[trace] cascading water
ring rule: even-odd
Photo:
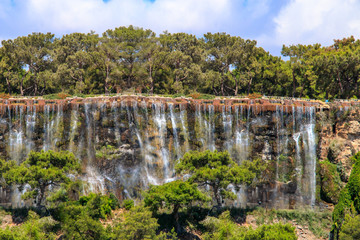
[[[175,179],[174,168],[177,160],[190,150],[228,150],[233,158],[239,163],[245,160],[260,158],[274,167],[272,181],[277,182],[275,191],[264,187],[253,189],[241,186],[239,191],[234,190],[238,197],[235,204],[243,206],[260,201],[275,205],[290,204],[285,193],[280,193],[289,182],[296,181],[296,194],[298,202],[314,205],[315,201],[316,175],[315,176],[316,160],[315,107],[291,106],[290,111],[285,111],[285,106],[275,103],[274,110],[269,110],[255,102],[230,104],[206,102],[190,102],[183,101],[179,104],[172,100],[151,98],[118,98],[113,101],[86,101],[69,105],[62,103],[47,103],[42,106],[28,105],[6,106],[0,116],[0,137],[5,136],[4,158],[23,161],[30,150],[69,150],[82,160],[86,174],[83,179],[89,183],[88,191],[114,192],[123,197],[135,197],[139,195],[139,189],[143,189],[149,184],[160,184]],[[290,159],[294,159],[294,166],[292,167]],[[294,175],[294,179],[287,177]]]

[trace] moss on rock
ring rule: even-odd
[[[320,193],[321,199],[327,202],[336,204],[339,200],[341,188],[343,187],[343,183],[341,181],[340,175],[335,164],[331,163],[326,159],[325,161],[320,162],[320,187],[321,185]]]

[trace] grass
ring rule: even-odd
[[[303,226],[307,226],[310,231],[317,237],[327,237],[332,225],[332,215],[331,211],[327,210],[322,211],[310,209],[301,209],[291,210],[287,209],[275,210],[276,209],[267,210],[263,208],[258,208],[253,211],[247,214],[254,215],[257,221],[257,225],[264,224],[268,224],[276,222],[295,222],[299,225]]]

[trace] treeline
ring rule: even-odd
[[[57,38],[51,33],[35,33],[10,40],[4,40],[0,49],[0,92],[16,95],[42,95],[63,92],[71,94],[107,94],[128,91],[152,94],[187,94],[195,92],[217,95],[234,95],[254,93],[281,96],[319,98],[348,98],[360,96],[359,74],[360,70],[360,41],[351,37],[340,40],[335,40],[333,45],[324,48],[320,44],[283,46],[282,53],[286,61],[269,53],[257,45],[257,41],[244,39],[224,33],[207,33],[201,38],[185,33],[163,33],[158,36],[151,30],[128,26],[105,31],[101,36],[94,33],[73,33]]]

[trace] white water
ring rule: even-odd
[[[215,107],[211,104],[195,105],[195,113],[182,106],[178,107],[175,103],[155,102],[148,109],[145,101],[134,101],[130,104],[123,102],[114,102],[109,106],[111,111],[107,111],[107,107],[105,103],[94,104],[90,103],[74,107],[70,113],[66,113],[62,105],[44,105],[44,114],[38,114],[35,107],[17,106],[10,111],[10,107],[5,115],[0,117],[0,123],[6,123],[8,129],[6,146],[7,156],[12,159],[22,160],[31,149],[58,150],[57,142],[61,141],[67,143],[65,147],[71,151],[76,151],[76,156],[88,160],[85,168],[88,173],[86,178],[90,185],[90,190],[105,191],[107,182],[123,186],[123,193],[128,196],[134,196],[136,190],[148,184],[159,184],[174,180],[174,164],[186,152],[191,149],[198,150],[211,149],[228,150],[234,159],[240,162],[247,159],[255,153],[261,158],[263,152],[267,155],[263,160],[276,162],[276,180],[282,181],[281,176],[286,173],[279,162],[280,155],[295,159],[295,169],[298,188],[297,192],[310,204],[315,204],[316,175],[315,177],[316,159],[315,108],[292,107],[293,112],[291,116],[283,111],[283,107],[279,104],[274,114],[261,111],[261,106],[223,106],[219,112],[215,112]],[[133,151],[136,158],[132,168],[122,164],[122,159],[118,159],[118,166],[113,169],[113,175],[103,175],[103,169],[96,164],[95,151],[101,149],[111,135],[115,138],[114,143],[116,151],[124,145],[129,145]],[[259,144],[263,144],[258,153],[253,151],[254,144],[257,140],[255,131],[258,126],[267,128],[270,134],[263,137]],[[99,121],[108,122],[114,122],[113,126],[107,129],[108,135],[99,135]],[[243,206],[246,202],[247,192],[244,187],[237,193],[238,197],[237,203]],[[71,125],[65,128],[65,123]],[[37,147],[35,143],[42,142]],[[66,128],[70,133],[65,133]],[[36,134],[42,132],[41,136]]]

